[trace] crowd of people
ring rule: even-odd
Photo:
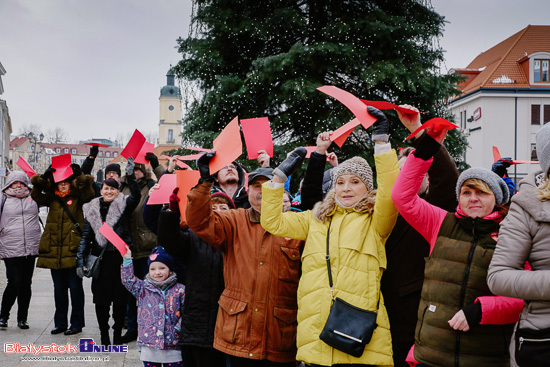
[[[329,153],[331,131],[320,132],[295,198],[289,193],[289,183],[306,158],[306,148],[296,148],[277,168],[272,168],[266,151],[258,151],[260,168],[248,173],[246,167],[236,160],[217,172],[210,172],[209,164],[217,152],[204,152],[196,163],[201,178],[187,195],[186,213],[181,213],[177,187],[165,205],[148,205],[148,198],[162,175],[175,173],[175,157],[164,168],[152,152],[145,155],[151,167],[137,163],[129,156],[123,177],[120,164],[108,164],[103,181],[95,183],[91,174],[99,148],[93,147],[81,167],[73,163],[71,176],[58,181],[53,167],[31,178],[19,171],[9,173],[0,203],[0,257],[5,263],[7,283],[0,307],[0,328],[7,328],[12,306],[17,302],[17,327],[26,330],[34,266],[50,269],[54,290],[54,327],[50,334],[71,335],[85,332],[83,277],[89,276],[102,345],[120,345],[136,340],[144,366],[226,367],[305,366],[546,366],[550,357],[550,251],[547,247],[550,217],[550,123],[537,132],[536,146],[541,169],[528,175],[517,187],[506,174],[512,158],[499,159],[491,168],[473,167],[460,173],[443,144],[448,130],[438,126],[421,131],[420,113],[412,106],[404,106],[417,113],[397,114],[406,129],[417,134],[398,156],[389,143],[390,126],[384,113],[369,106],[368,113],[376,119],[371,134],[376,176],[365,158],[357,156],[339,163],[334,151]],[[128,246],[125,255],[99,230],[105,222]],[[42,230],[38,213],[41,206],[50,208]],[[90,272],[90,258],[100,264],[98,273]]]

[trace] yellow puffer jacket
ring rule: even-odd
[[[397,219],[397,212],[391,199],[391,191],[399,170],[395,151],[375,156],[378,189],[373,212],[365,210],[367,206],[363,199],[354,209],[343,209],[335,204],[333,191],[329,193],[323,202],[317,204],[313,210],[300,213],[289,212],[283,214],[281,211],[283,188],[273,189],[264,184],[262,191],[261,225],[272,234],[306,241],[302,257],[302,274],[298,289],[298,304],[297,359],[306,363],[323,365],[346,364],[393,365],[390,326],[380,289],[380,279],[386,266],[385,243]],[[377,327],[370,342],[361,357],[356,358],[331,347],[318,338],[327,320],[332,302],[326,260],[326,246],[327,232],[330,221],[330,258],[335,295],[357,307],[368,310],[376,310],[379,297]]]

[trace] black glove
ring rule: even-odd
[[[369,105],[367,108],[369,114],[373,117],[377,118],[373,125],[372,136],[372,140],[377,141],[382,141],[387,143],[389,140],[389,123],[384,113],[377,109]]]
[[[145,159],[149,161],[153,170],[157,168],[159,166],[159,162],[157,157],[154,153],[150,152],[149,152],[145,154]]]
[[[77,267],[76,269],[76,273],[79,278],[83,278],[84,276],[84,271],[83,267]]]
[[[491,170],[495,173],[501,177],[507,176],[507,168],[508,168],[513,164],[509,162],[505,162],[502,160],[511,161],[512,161],[512,158],[508,157],[504,157],[506,158],[502,158],[493,164]]]
[[[470,328],[471,329],[480,323],[482,319],[482,312],[481,303],[479,302],[475,302],[475,303],[465,306],[462,310],[464,313],[466,319]]]
[[[53,173],[57,170],[54,168],[50,167],[42,174],[42,178],[45,179],[53,178]]]
[[[127,160],[128,161],[126,167],[126,174],[129,176],[133,174],[134,173],[135,163],[133,157],[128,157]]]
[[[99,150],[99,146],[95,145],[90,147],[90,151],[89,156],[93,159],[95,159],[97,157]]]
[[[307,153],[306,149],[302,147],[299,147],[292,152],[278,167],[274,169],[273,173],[278,175],[283,181],[287,180],[289,176],[296,172],[296,171],[300,166],[304,159]]]
[[[208,152],[202,155],[197,161],[197,166],[200,173],[200,183],[205,182],[203,181],[210,182],[214,182],[214,176],[210,174],[209,167],[209,162],[213,159],[216,152],[214,151],[212,152]]]

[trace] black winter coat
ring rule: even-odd
[[[182,324],[182,344],[204,347],[212,347],[218,307],[218,301],[224,289],[223,268],[223,257],[222,253],[206,243],[189,229],[180,229],[180,216],[178,212],[164,210],[160,212],[157,235],[159,243],[175,258],[187,266],[187,272],[185,284],[186,288],[186,297],[184,305]]]
[[[121,193],[109,204],[106,216],[101,215],[100,207],[104,203],[102,197],[98,197],[83,206],[83,210],[85,219],[82,239],[79,246],[76,261],[76,267],[84,267],[85,259],[89,253],[99,256],[105,246],[104,258],[101,262],[99,278],[92,280],[92,292],[94,296],[94,304],[109,304],[113,302],[125,302],[127,298],[127,293],[120,279],[120,266],[122,262],[122,257],[117,249],[98,231],[105,221],[127,245],[131,247],[131,239],[129,229],[129,223],[131,214],[140,201],[140,192],[133,173],[129,182],[131,193],[128,197]]]

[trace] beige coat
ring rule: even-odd
[[[520,298],[526,300],[520,319],[521,327],[536,329],[550,328],[550,201],[542,201],[538,198],[536,184],[542,177],[542,170],[531,174],[519,183],[519,193],[513,197],[509,213],[501,225],[497,247],[493,256],[488,273],[488,284],[492,292],[498,295]],[[533,271],[524,271],[524,265],[527,260],[531,266]]]

